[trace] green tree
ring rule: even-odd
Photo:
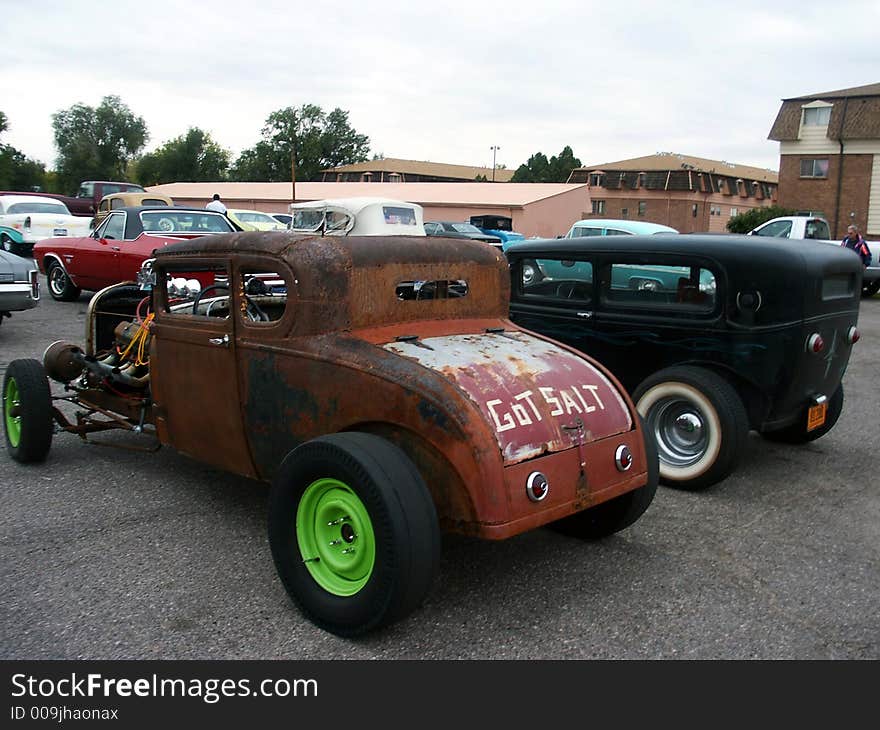
[[[143,185],[152,185],[180,181],[196,182],[224,180],[230,163],[230,153],[215,142],[207,132],[192,126],[185,134],[167,142],[153,152],[144,155],[136,163],[136,178]]]
[[[554,156],[549,159],[541,152],[532,155],[527,162],[519,166],[512,177],[510,182],[566,182],[572,170],[582,166],[581,161],[575,157],[570,146],[566,145],[558,156]]]
[[[44,164],[27,157],[17,149],[9,145],[0,143],[0,189],[27,191],[37,188],[44,189],[46,172]],[[8,119],[5,113],[0,110],[0,134],[8,130],[9,126]]]
[[[118,180],[124,177],[128,164],[144,146],[148,138],[146,123],[142,117],[136,116],[118,96],[110,95],[103,98],[101,104],[95,108],[82,104],[76,104],[51,116],[56,146],[58,150],[57,170],[59,182],[65,190],[73,192],[80,181],[88,179],[101,179]]]
[[[767,207],[755,208],[750,209],[730,218],[726,225],[729,232],[746,234],[756,227],[769,220],[778,217],[794,215],[795,210],[775,205]]]
[[[289,181],[291,177],[291,150],[295,147],[296,180],[308,181],[317,179],[321,170],[367,160],[370,139],[365,135],[359,134],[350,126],[347,112],[337,108],[326,114],[319,106],[307,104],[298,108],[288,107],[271,113],[261,131],[263,137],[254,147],[244,150],[234,164],[229,174],[230,178],[243,181]]]

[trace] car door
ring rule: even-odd
[[[86,289],[97,290],[114,283],[118,282],[118,258],[125,234],[126,212],[112,212],[94,232],[91,236],[78,239],[75,246],[64,254],[64,262],[68,272],[77,286]]]
[[[150,357],[152,390],[157,427],[161,440],[187,456],[229,471],[251,477],[256,476],[245,435],[237,379],[235,325],[228,285],[230,271],[225,263],[189,261],[163,268],[157,266],[156,317],[151,328],[153,338]],[[166,279],[189,281],[190,295],[178,291],[169,295],[165,284]],[[208,281],[216,282],[210,289]]]

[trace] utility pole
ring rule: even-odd
[[[500,147],[495,145],[489,147],[493,152],[493,159],[492,178],[492,182],[495,182],[496,158],[496,154]]]
[[[296,117],[294,113],[291,129],[291,171],[292,193],[292,202],[296,202],[296,194],[295,190],[296,176]]]

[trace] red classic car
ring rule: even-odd
[[[40,269],[46,276],[50,296],[59,301],[71,301],[77,299],[83,289],[96,291],[122,281],[134,281],[143,261],[151,257],[155,250],[184,239],[210,234],[234,232],[241,229],[222,214],[199,208],[161,208],[139,206],[122,208],[113,211],[88,237],[48,238],[35,244],[33,255]]]

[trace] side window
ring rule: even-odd
[[[773,237],[789,238],[792,226],[792,221],[776,221],[766,225],[755,233],[754,235]]]
[[[110,240],[123,240],[125,228],[125,215],[121,213],[110,214],[103,226],[99,229],[100,233],[98,237]]]
[[[110,208],[110,201],[106,200],[102,200],[99,204],[98,210],[101,212],[107,212]]]
[[[94,183],[83,183],[80,187],[76,197],[83,198],[92,198],[94,193]]]
[[[681,311],[696,313],[707,313],[713,311],[716,303],[717,283],[715,275],[709,270],[699,266],[654,264],[650,263],[615,263],[608,267],[607,277],[602,277],[601,298],[604,304],[653,310],[658,308],[665,312]]]
[[[246,324],[259,326],[273,323],[281,319],[284,315],[287,305],[287,282],[282,274],[255,267],[245,267],[240,270],[238,276],[238,283],[241,299],[239,306],[241,310],[242,319]]]
[[[156,286],[165,285],[165,313],[172,315],[204,317],[220,319],[228,319],[231,307],[231,302],[228,272],[224,266],[198,266],[180,264],[167,269],[164,283]]]
[[[523,259],[517,269],[519,281],[515,282],[515,287],[523,301],[550,306],[572,306],[581,307],[593,301],[593,268],[591,262],[562,259],[543,259]]]
[[[111,209],[117,209],[123,207],[124,203],[123,199],[118,198],[110,199],[110,205]]]

